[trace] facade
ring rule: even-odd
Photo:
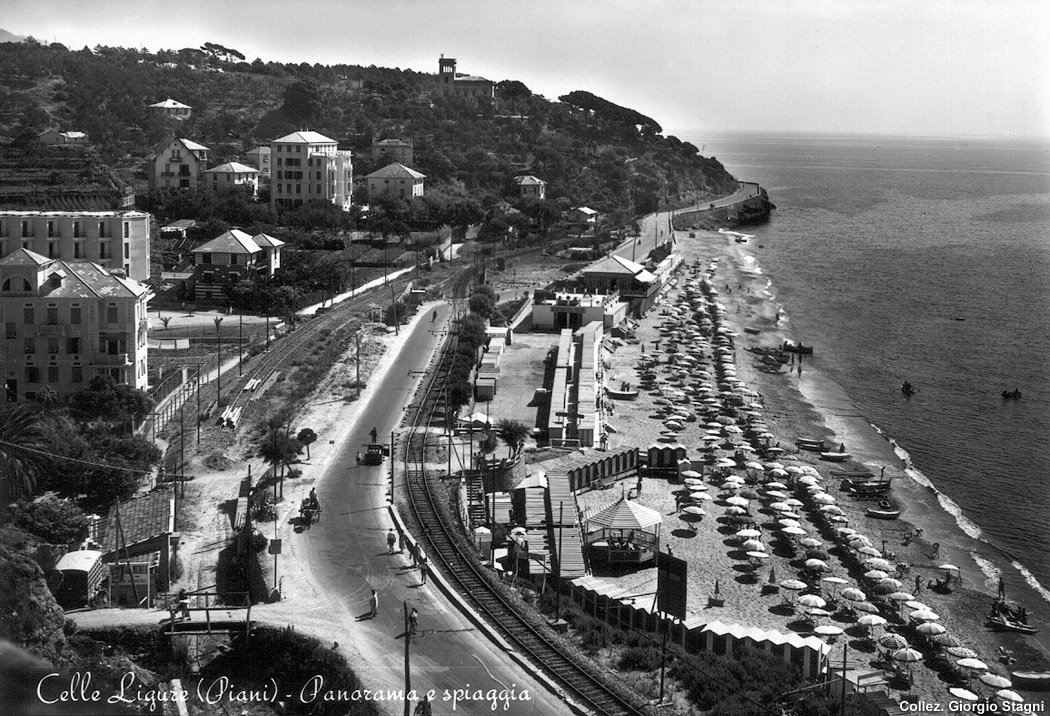
[[[557,447],[593,447],[603,444],[604,414],[602,398],[603,370],[601,355],[604,330],[601,321],[593,321],[574,331],[567,328],[561,330],[557,347],[553,352],[554,373],[550,397],[550,408],[547,421],[547,436],[551,445]]]
[[[199,182],[208,160],[209,148],[187,139],[171,136],[160,143],[147,158],[150,190],[165,188],[176,188],[196,191],[199,187]]]
[[[253,236],[236,229],[232,229],[191,251],[193,267],[193,276],[190,282],[196,299],[205,302],[223,301],[227,299],[227,289],[239,281],[259,277],[270,277],[280,266],[282,241],[264,234]]]
[[[584,230],[596,228],[598,217],[598,212],[588,207],[577,207],[568,211],[566,215],[566,219],[570,224],[581,226]]]
[[[193,108],[170,98],[169,98],[159,102],[149,105],[150,109],[167,117],[174,119],[183,120],[189,118]]]
[[[84,132],[74,131],[59,132],[58,130],[50,129],[42,133],[38,136],[38,140],[43,144],[55,146],[84,146],[89,143],[87,136]]]
[[[439,62],[438,92],[442,97],[457,96],[478,99],[495,99],[495,83],[483,77],[460,74],[456,72],[456,60],[452,58],[446,58],[442,55]]]
[[[43,387],[50,386],[62,399],[82,390],[95,375],[108,374],[118,383],[141,389],[147,388],[147,288],[136,281],[113,275],[100,265],[49,259],[23,247],[0,260],[0,306],[5,324],[4,367],[6,398],[9,403],[34,398]]]
[[[566,293],[559,292],[554,298],[538,297],[532,307],[531,313],[533,330],[559,330],[568,328],[574,330],[593,322],[600,322],[606,331],[610,331],[621,323],[627,316],[628,304],[622,301],[618,294],[593,295]]]
[[[247,160],[248,164],[256,168],[259,172],[259,180],[261,186],[268,186],[271,179],[271,148],[259,146],[254,148],[247,153]]]
[[[46,258],[67,261],[87,261],[99,264],[108,270],[123,269],[126,276],[137,281],[146,281],[150,275],[150,249],[151,217],[148,213],[133,211],[65,212],[57,211],[0,211],[0,257],[5,257],[22,248],[28,249]]]
[[[299,131],[271,141],[272,180],[271,185],[271,203],[274,209],[294,208],[311,199],[328,201],[345,210],[349,209],[352,196],[352,153],[348,150],[338,150],[336,141],[314,131]]]
[[[413,165],[414,149],[412,140],[391,139],[373,141],[371,149],[371,155],[374,162],[384,161],[398,163],[405,165]]]
[[[394,163],[365,176],[369,197],[377,197],[382,194],[390,194],[402,200],[424,195],[424,183],[425,175],[398,163]]]
[[[238,188],[246,191],[253,196],[257,195],[259,183],[259,169],[236,162],[228,162],[203,171],[203,188],[213,191]]]
[[[521,198],[529,198],[539,200],[545,199],[546,182],[534,176],[528,175],[515,177],[515,182],[519,188],[519,194]]]

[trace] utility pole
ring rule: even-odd
[[[216,407],[221,407],[221,333],[220,326],[224,317],[218,316],[213,318],[215,324],[217,336],[217,376],[216,380],[217,384],[217,394]]]
[[[239,311],[238,315],[239,319],[238,348],[238,375],[239,377],[243,375],[243,313]]]
[[[559,501],[558,544],[558,550],[557,554],[558,562],[558,573],[556,597],[556,608],[555,619],[560,621],[560,598],[562,587],[562,576],[561,572],[562,562],[562,539],[564,528],[563,523],[564,501]]]
[[[390,491],[392,504],[394,502],[395,490],[395,469],[394,460],[395,462],[394,451],[395,433],[392,429],[390,439],[390,471],[391,487]]]
[[[196,366],[196,392],[197,414],[197,423],[196,427],[197,445],[200,445],[201,427],[200,394],[200,378],[201,364],[197,363]]]
[[[411,687],[410,664],[410,648],[412,636],[410,626],[408,601],[403,601],[403,615],[405,639],[404,665],[405,673],[405,685],[404,716],[410,716],[411,703],[410,700]]]
[[[361,364],[360,341],[360,327],[355,335],[356,345],[356,371],[357,397],[360,398],[361,392]]]

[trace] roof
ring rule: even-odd
[[[26,248],[19,248],[7,256],[0,260],[0,266],[25,266],[32,265],[39,266],[47,264],[54,260],[49,259]]]
[[[165,99],[166,100],[149,105],[150,107],[159,108],[169,108],[190,109],[190,106],[169,98]]]
[[[306,130],[302,130],[289,134],[277,139],[272,140],[273,143],[304,143],[308,144],[327,143],[335,144],[336,140],[327,137],[317,132]]]
[[[263,248],[276,248],[285,245],[285,242],[265,234],[261,233],[252,237],[256,244]]]
[[[644,271],[644,266],[620,256],[614,255],[610,255],[598,260],[581,270],[584,274],[593,273],[616,274],[635,276]]]
[[[266,154],[271,153],[271,148],[267,146],[257,146],[246,153],[250,155],[253,154]]]
[[[99,534],[99,541],[104,552],[113,552],[172,532],[174,527],[173,518],[174,494],[170,487],[163,487],[144,495],[115,505],[100,525]]]
[[[209,148],[205,146],[188,139],[183,138],[179,138],[179,139],[187,149],[198,151],[209,151]]]
[[[242,254],[253,254],[262,251],[261,247],[247,233],[237,229],[232,229],[207,242],[193,249],[191,253],[219,253]]]
[[[196,221],[191,219],[181,219],[170,223],[162,228],[161,231],[170,230],[183,230],[191,228],[196,225]]]
[[[577,211],[589,215],[596,215],[600,213],[593,209],[583,206],[585,207],[575,207],[570,211]]]
[[[81,131],[69,131],[61,133],[65,136],[71,139],[85,138],[86,134]]]
[[[373,142],[373,146],[407,146],[409,147],[414,146],[412,140],[404,140],[393,138],[389,138]]]
[[[401,178],[422,179],[426,176],[419,172],[409,168],[399,163],[392,163],[378,170],[366,175],[365,179],[372,178]]]
[[[243,174],[247,173],[258,174],[259,170],[253,167],[237,162],[230,161],[219,165],[215,167],[205,170],[205,173],[234,173]]]
[[[480,76],[462,74],[458,74],[455,78],[455,82],[485,82],[492,83],[492,81]]]
[[[514,181],[520,186],[545,185],[546,182],[532,175],[525,175],[523,176],[517,176]]]
[[[65,274],[61,284],[51,287],[45,286],[42,293],[49,298],[93,298],[140,297],[148,292],[147,287],[134,280],[113,275],[104,267],[90,262],[72,262],[58,261],[53,270],[62,270]]]
[[[784,634],[772,630],[768,631],[737,624],[728,625],[718,621],[708,622],[701,630],[701,634],[708,632],[718,635],[730,635],[737,639],[750,639],[757,643],[768,642],[779,645],[786,644],[796,648],[807,647],[822,653],[828,653],[832,647],[816,636],[802,637],[797,634]]]
[[[622,496],[618,501],[587,519],[588,529],[592,526],[614,529],[645,529],[662,523],[662,514],[658,511],[627,499],[626,496]]]

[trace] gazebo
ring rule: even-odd
[[[660,526],[663,516],[657,511],[629,500],[623,495],[618,501],[587,519],[586,524],[586,544],[590,549],[603,550],[608,563],[627,563],[640,564],[653,560],[660,547]]]

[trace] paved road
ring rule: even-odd
[[[395,688],[404,683],[403,601],[417,607],[422,635],[411,642],[412,686],[417,689],[500,689],[513,687],[528,690],[533,702],[512,704],[509,714],[570,714],[567,705],[547,691],[486,638],[444,598],[432,582],[421,587],[419,572],[411,568],[409,555],[387,554],[386,534],[392,523],[387,512],[390,462],[374,467],[356,465],[356,454],[370,439],[369,432],[374,426],[381,440],[389,441],[391,430],[402,423],[403,407],[410,401],[418,376],[409,372],[419,370],[441,336],[432,326],[443,326],[452,307],[442,306],[436,324],[425,318],[419,321],[387,370],[341,448],[331,455],[316,489],[323,508],[323,519],[308,531],[293,536],[314,584],[331,600],[332,618],[353,620],[357,628],[354,646],[378,669],[383,688]],[[455,714],[492,714],[491,702],[459,703]],[[367,618],[370,589],[378,591],[380,608],[377,619]],[[453,713],[450,702],[436,706],[434,713]]]

